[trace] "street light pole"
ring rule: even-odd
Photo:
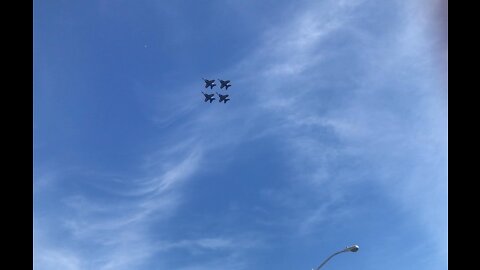
[[[353,245],[351,246],[346,248],[340,251],[336,252],[330,256],[326,259],[325,259],[323,263],[318,266],[315,270],[318,270],[324,265],[333,257],[338,254],[345,252],[357,252],[359,250],[359,246],[357,245]]]

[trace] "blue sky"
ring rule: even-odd
[[[352,244],[359,244],[360,252],[337,255],[324,269],[448,269],[448,128],[447,50],[442,25],[441,0],[417,1],[330,0],[272,1],[129,1],[125,0],[71,1],[39,0],[34,6],[34,269],[101,269],[168,269],[191,270],[216,269],[310,269],[316,267],[330,254]],[[201,77],[230,79],[233,85],[226,91],[217,87],[207,92],[229,92],[231,100],[226,104],[203,102],[204,83]]]

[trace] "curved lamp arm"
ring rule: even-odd
[[[331,255],[320,264],[315,270],[317,270],[321,268],[324,265],[332,258],[337,255],[341,253],[350,251],[351,252],[357,252],[359,250],[359,246],[357,245],[353,245],[351,246],[346,248]]]

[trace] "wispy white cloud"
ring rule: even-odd
[[[340,31],[345,31],[356,7],[364,1],[345,2],[339,3],[327,1],[320,3],[313,3],[293,16],[291,20],[266,33],[263,42],[251,56],[234,68],[235,73],[242,74],[243,84],[256,86],[245,91],[256,98],[249,107],[254,113],[242,114],[248,118],[260,113],[267,116],[273,124],[262,131],[261,136],[277,136],[281,138],[286,152],[290,153],[290,162],[297,171],[296,177],[291,182],[291,186],[312,185],[317,188],[321,187],[326,190],[341,190],[341,181],[333,181],[328,161],[337,157],[341,150],[321,135],[336,127],[331,124],[334,120],[318,112],[322,105],[311,101],[310,96],[322,96],[318,91],[329,91],[320,88],[328,83],[322,82],[323,76],[316,77],[312,72],[331,60],[332,52],[324,49],[324,43],[331,40]],[[296,208],[297,215],[287,222],[304,233],[325,220],[329,220],[328,215],[332,215],[335,211],[327,211],[325,205],[341,202],[340,195],[331,196],[325,193],[323,197],[314,200],[320,207]],[[264,193],[279,203],[281,199],[289,205],[296,205],[290,200],[301,200],[289,190]],[[344,122],[343,130],[354,129]],[[340,120],[335,123],[340,126]],[[279,195],[271,196],[279,192]]]
[[[252,266],[247,263],[245,259],[241,255],[234,253],[234,254],[226,256],[220,258],[216,258],[205,262],[200,262],[190,263],[185,266],[177,268],[183,270],[199,270],[216,269],[220,269],[228,267],[230,269],[239,270],[243,269],[247,269]]]
[[[223,237],[212,237],[192,239],[186,239],[180,240],[173,242],[162,241],[158,244],[162,250],[181,249],[187,249],[193,252],[197,250],[239,250],[243,250],[254,247],[260,247],[264,245],[261,241],[261,239],[254,239],[251,235],[243,234],[239,236],[231,235]]]
[[[442,79],[442,75],[436,67],[437,62],[434,55],[430,53],[436,46],[437,39],[433,38],[430,26],[432,18],[425,15],[424,10],[412,1],[401,5],[402,23],[399,33],[386,41],[387,47],[381,50],[371,52],[374,60],[365,62],[365,77],[362,84],[355,92],[350,102],[340,109],[329,111],[327,116],[338,134],[360,155],[374,165],[377,176],[373,179],[384,188],[385,192],[423,226],[432,239],[438,252],[443,256],[448,253],[447,212],[448,175],[447,171],[448,161],[446,99],[445,93],[447,86]]]
[[[198,151],[176,152],[175,156],[164,157],[165,164],[159,170],[156,175],[127,183],[121,189],[98,187],[98,189],[111,198],[107,200],[92,197],[86,194],[78,194],[65,198],[63,201],[70,213],[59,217],[61,229],[67,229],[74,241],[89,248],[99,250],[96,254],[87,258],[81,253],[73,253],[62,260],[55,261],[53,258],[66,250],[55,247],[56,252],[38,252],[36,256],[39,269],[44,268],[59,267],[59,269],[81,269],[78,262],[87,261],[96,269],[130,269],[142,263],[157,250],[152,245],[152,241],[149,237],[148,227],[154,222],[168,218],[181,202],[181,195],[180,188],[198,168],[202,152]],[[53,245],[43,236],[38,242],[37,250],[42,250],[49,245]],[[42,234],[46,232],[42,226],[36,226],[35,233]],[[110,180],[104,179],[104,184],[108,184]],[[173,163],[171,159],[176,159],[178,163]]]
[[[46,247],[38,250],[35,255],[35,269],[47,269],[58,270],[62,269],[69,270],[75,270],[84,269],[81,258],[78,257],[73,253],[63,250],[53,249]]]
[[[418,12],[419,8],[412,2],[398,5],[399,20],[395,28],[398,32],[382,36],[373,35],[351,24],[364,1],[352,2],[347,6],[325,1],[321,10],[319,4],[314,4],[287,23],[267,33],[264,42],[257,51],[234,69],[238,74],[242,74],[246,84],[255,85],[246,91],[256,99],[250,107],[253,111],[272,116],[273,125],[262,135],[282,134],[288,152],[301,177],[296,178],[295,185],[319,185],[338,194],[335,198],[326,195],[317,208],[304,211],[304,218],[297,219],[297,226],[308,228],[331,219],[326,218],[336,212],[327,210],[325,205],[339,205],[343,202],[341,194],[347,191],[351,180],[335,177],[331,161],[347,156],[362,160],[373,166],[378,174],[369,182],[379,184],[391,200],[412,212],[412,216],[430,232],[442,254],[446,253],[447,225],[446,216],[447,178],[446,171],[447,159],[446,106],[445,95],[439,94],[446,85],[435,79],[440,77],[435,68],[435,62],[429,52],[434,46],[435,40],[430,38],[427,19]],[[358,74],[346,74],[345,79],[346,90],[344,95],[316,103],[311,98],[321,96],[328,97],[340,88],[329,89],[324,87],[335,85],[330,78],[311,71],[331,68],[332,61],[346,61],[334,58],[341,53],[360,57],[351,59],[353,65],[359,65]],[[339,47],[335,53],[327,44],[335,35],[349,33],[351,42],[356,42],[355,53]],[[292,191],[284,191],[279,197],[291,204]],[[337,108],[328,104],[329,100],[338,102]],[[325,95],[319,95],[318,91],[325,91]]]

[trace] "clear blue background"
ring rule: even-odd
[[[359,244],[360,252],[337,255],[324,269],[448,269],[448,143],[448,112],[446,22],[444,1],[305,0],[299,1],[130,1],[124,0],[68,1],[38,0],[34,5],[34,269],[186,269],[311,269],[319,265],[326,257],[348,245]],[[205,103],[201,91],[228,93],[231,99],[228,103]],[[230,89],[205,89],[202,78],[232,80]]]

